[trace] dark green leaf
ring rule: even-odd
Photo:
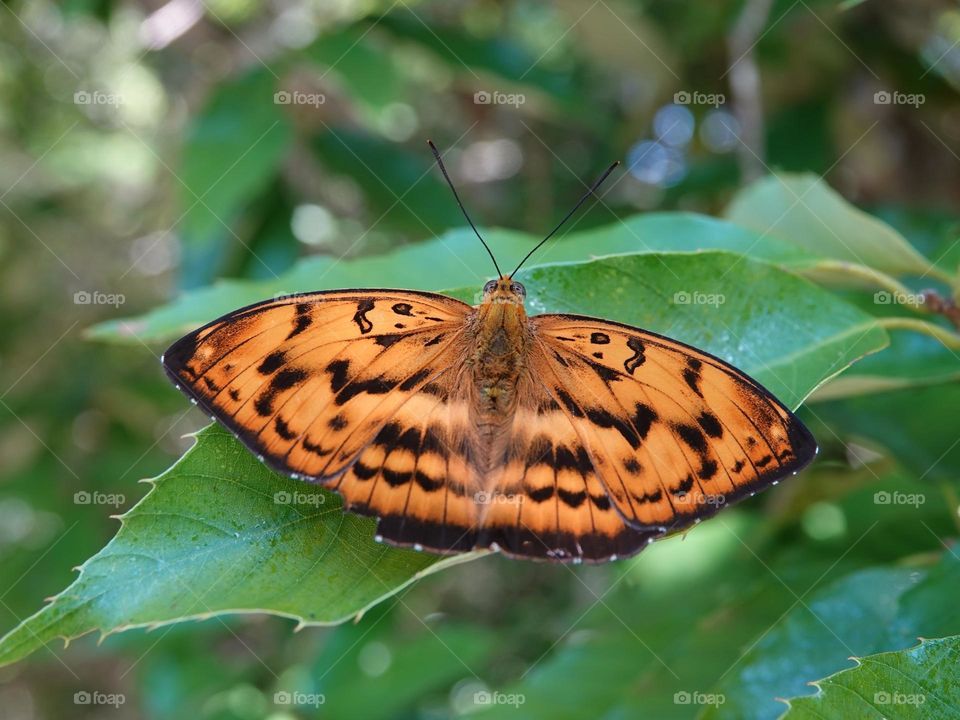
[[[952,636],[931,640],[924,640],[911,649],[855,658],[857,666],[813,683],[818,690],[817,696],[788,699],[790,709],[782,716],[782,720],[821,720],[825,718],[856,718],[864,720],[886,720],[890,718],[923,718],[927,720],[954,720],[960,717],[960,685],[956,681],[955,672],[960,659],[960,637]]]

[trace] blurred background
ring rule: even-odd
[[[147,492],[138,479],[158,475],[191,444],[184,435],[207,424],[165,380],[157,362],[163,343],[92,341],[84,331],[102,321],[134,316],[223,279],[275,279],[307,256],[362,257],[435,238],[464,224],[423,141],[437,142],[477,224],[543,234],[613,159],[625,162],[603,199],[578,220],[580,230],[653,209],[721,214],[738,189],[774,170],[814,172],[850,201],[892,225],[928,256],[955,273],[960,185],[960,8],[945,0],[749,0],[679,3],[667,0],[382,2],[378,0],[205,0],[33,0],[0,6],[0,624],[6,632],[73,580],[75,567],[99,550],[118,529],[110,514],[127,510]],[[646,717],[777,716],[785,707],[750,701],[751,683],[782,656],[817,652],[834,641],[803,609],[814,598],[842,624],[855,574],[908,561],[939,569],[944,540],[956,535],[958,356],[920,341],[896,348],[909,376],[937,381],[818,405],[814,426],[830,425],[820,463],[802,483],[750,502],[727,519],[757,541],[749,551],[705,525],[695,541],[720,553],[680,565],[666,543],[646,560],[573,571],[488,558],[433,575],[349,625],[292,632],[294,622],[265,616],[243,616],[77,641],[64,650],[59,642],[0,672],[0,717],[223,718],[354,717],[379,718],[522,717],[549,706],[554,717]],[[922,508],[887,508],[859,501],[879,485],[934,493]],[[321,706],[278,707],[272,694],[280,677],[326,697]],[[126,697],[120,708],[77,705],[75,692],[94,687]],[[476,707],[475,693],[496,690],[524,695],[523,706]],[[726,693],[724,704],[677,702],[675,692]],[[95,490],[116,496],[115,508],[78,502],[75,493]],[[853,629],[877,620],[867,612],[847,619]],[[641,639],[620,617],[650,625]],[[887,591],[896,582],[881,574],[872,580]],[[780,617],[790,631],[767,630]]]

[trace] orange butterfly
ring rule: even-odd
[[[490,547],[510,556],[568,562],[611,560],[636,553],[653,540],[693,524],[803,468],[818,452],[813,436],[795,416],[757,382],[713,355],[651,332],[614,322],[576,315],[525,315],[525,287],[497,269],[500,277],[487,283],[477,308],[437,293],[372,289],[324,291],[258,303],[226,315],[183,337],[167,350],[162,363],[174,383],[274,469],[338,491],[349,511],[378,517],[377,540],[448,554]],[[593,193],[615,165],[599,179],[546,239]],[[430,143],[445,178],[450,178]]]

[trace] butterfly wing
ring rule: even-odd
[[[634,328],[577,316],[538,316],[531,320],[533,343],[518,386],[516,411],[492,438],[479,429],[467,329],[472,308],[446,296],[405,291],[368,290],[323,292],[266,302],[233,312],[182,338],[164,354],[164,366],[175,383],[274,469],[337,489],[350,510],[379,517],[378,534],[390,542],[450,553],[493,546],[510,555],[565,561],[603,560],[635,553],[654,538],[687,525],[805,465],[817,450],[811,436],[793,415],[748,377],[706,353]]]
[[[462,331],[470,306],[442,295],[394,290],[349,290],[307,294],[259,303],[227,315],[183,337],[166,351],[162,360],[169,377],[202,408],[236,434],[254,452],[277,471],[325,483],[335,480],[384,429],[402,406],[422,412],[432,395],[417,392],[462,355]]]
[[[667,532],[681,529],[800,470],[816,455],[817,447],[812,435],[788,409],[751,378],[718,358],[671,339],[624,325],[576,315],[541,315],[530,318],[535,341],[530,364],[576,432],[586,465],[596,474],[614,506],[628,524],[639,529]]]
[[[521,378],[518,390],[518,406],[509,426],[503,430],[503,451],[484,487],[489,487],[478,498],[479,507],[477,545],[494,546],[507,555],[565,562],[598,562],[634,555],[663,532],[658,528],[638,529],[630,526],[615,507],[601,477],[602,468],[592,463],[591,454],[577,428],[543,382],[537,362]]]

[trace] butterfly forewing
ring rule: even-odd
[[[813,458],[817,447],[811,435],[789,410],[743,373],[715,357],[668,338],[634,328],[583,316],[543,315],[530,319],[539,345],[531,356],[531,367],[538,369],[549,391],[576,431],[590,464],[619,513],[632,527],[670,531],[682,528],[799,470]]]
[[[415,292],[365,290],[316,293],[262,303],[234,312],[182,338],[164,354],[166,372],[204,409],[232,430],[244,443],[278,470],[324,481],[340,475],[416,391],[443,369],[460,360],[463,320],[470,306],[443,296]]]

